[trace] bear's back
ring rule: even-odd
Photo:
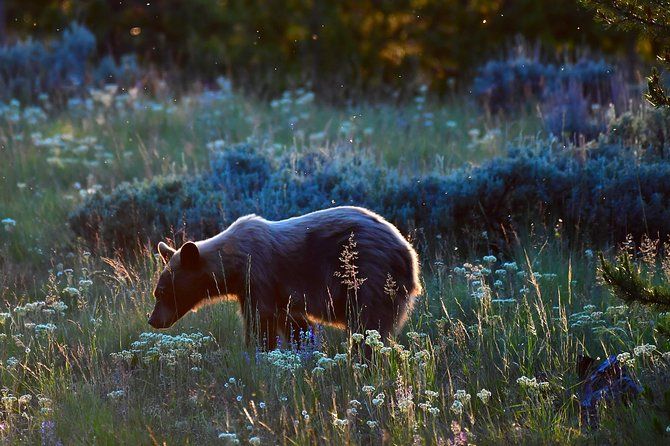
[[[281,290],[278,294],[296,299],[304,296],[310,313],[317,314],[333,310],[337,313],[343,312],[348,288],[347,279],[342,275],[345,271],[343,256],[346,247],[357,254],[349,260],[356,266],[358,277],[362,282],[361,289],[375,290],[375,299],[380,298],[389,275],[409,295],[416,295],[420,289],[418,278],[418,264],[414,250],[394,226],[373,212],[357,207],[344,206],[318,211],[301,216],[275,222],[268,222],[273,237],[273,263],[272,272],[277,275],[274,281]],[[326,309],[327,302],[336,308]],[[380,302],[368,302],[373,306]],[[282,306],[288,302],[279,302]]]

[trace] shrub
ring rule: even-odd
[[[568,85],[556,87],[548,96],[542,106],[544,127],[547,132],[557,136],[566,135],[571,139],[581,135],[590,140],[594,139],[607,128],[603,115],[591,112],[593,104],[584,96],[582,86],[576,81],[571,81]]]
[[[592,60],[584,58],[573,64],[568,63],[560,66],[544,63],[535,58],[529,58],[522,54],[503,60],[489,61],[478,70],[473,86],[473,93],[486,108],[494,112],[521,108],[531,103],[543,101],[556,92],[574,86],[575,91],[589,103],[606,104],[613,101],[614,90],[611,85],[615,71],[613,67],[602,60]]]
[[[539,154],[523,149],[511,150],[508,157],[495,158],[479,166],[461,168],[447,175],[403,176],[393,169],[377,167],[366,158],[340,153],[329,157],[311,152],[270,158],[264,152],[249,145],[239,145],[212,154],[211,171],[195,177],[181,176],[159,177],[151,181],[122,184],[109,195],[96,194],[70,216],[71,229],[89,243],[114,248],[128,248],[147,241],[154,243],[167,236],[179,239],[212,236],[243,214],[256,213],[270,219],[280,219],[335,205],[362,205],[380,213],[406,231],[419,227],[428,235],[440,234],[462,244],[477,242],[485,230],[491,241],[505,245],[512,231],[524,231],[531,222],[536,224],[535,230],[552,234],[557,224],[561,223],[560,233],[572,238],[586,238],[595,243],[609,243],[624,239],[627,233],[661,235],[670,233],[670,183],[665,181],[670,173],[670,162],[639,163],[619,146],[602,145],[583,153],[548,150]]]
[[[61,37],[47,44],[29,39],[0,47],[0,88],[4,99],[16,98],[27,99],[35,99],[37,94],[69,91],[79,89],[84,82],[87,65],[95,49],[95,39],[91,32],[83,26],[73,23],[63,32]]]
[[[610,103],[620,103],[625,92],[621,87],[620,78],[616,77],[614,68],[602,60],[580,59],[577,63],[558,66],[541,62],[537,57],[531,58],[521,55],[502,60],[490,61],[480,68],[474,81],[473,92],[483,106],[491,112],[518,110],[540,104],[546,131],[556,136],[565,136],[572,139],[580,135],[592,139],[607,129],[607,115],[603,112]]]
[[[612,130],[608,138],[611,142],[636,147],[640,147],[642,156],[647,159],[653,159],[657,158],[666,159],[670,156],[670,108],[643,109],[641,113],[636,113],[629,111],[624,113],[620,116],[611,124]]]
[[[548,65],[523,57],[516,57],[505,60],[497,60],[489,61],[478,70],[473,86],[473,92],[480,102],[487,108],[493,112],[517,108],[530,101],[536,101],[542,98],[545,91],[545,85],[547,81],[555,78],[555,69],[552,65]]]
[[[136,54],[126,54],[121,57],[118,63],[111,55],[107,55],[102,58],[94,71],[95,84],[114,83],[120,85],[129,86],[134,85],[140,80],[141,72]]]
[[[73,22],[55,39],[49,42],[41,42],[30,39],[0,46],[0,100],[20,99],[26,101],[35,101],[41,93],[60,98],[84,94],[88,86],[99,85],[113,81],[125,86],[137,81],[139,70],[135,56],[123,56],[119,66],[111,56],[104,57],[96,68],[94,62],[96,51],[96,39],[88,28]]]

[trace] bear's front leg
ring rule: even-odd
[[[272,313],[261,313],[257,311],[255,312],[245,312],[244,316],[245,332],[245,340],[247,347],[258,346],[260,349],[269,351],[277,348],[278,330],[277,316]]]

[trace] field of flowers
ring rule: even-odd
[[[209,171],[212,156],[239,142],[261,147],[265,155],[300,160],[300,154],[315,153],[326,158],[349,152],[373,166],[388,166],[400,178],[446,175],[465,164],[478,165],[494,157],[505,157],[509,146],[532,148],[560,147],[588,157],[587,151],[606,137],[577,141],[559,118],[548,121],[531,108],[492,115],[495,78],[493,64],[478,84],[488,104],[481,109],[471,98],[456,95],[436,102],[421,87],[411,102],[398,106],[368,104],[335,109],[317,103],[309,90],[290,91],[266,104],[237,94],[224,78],[212,89],[172,97],[108,85],[56,105],[46,94],[30,105],[13,100],[0,104],[0,309],[0,441],[9,444],[360,444],[607,444],[667,442],[670,437],[670,314],[621,304],[599,281],[597,250],[611,256],[619,249],[642,250],[641,260],[669,275],[668,246],[654,241],[592,244],[589,237],[568,239],[586,229],[561,227],[561,218],[542,230],[530,224],[526,231],[507,235],[507,244],[487,243],[488,232],[473,234],[478,242],[451,244],[451,236],[408,224],[407,231],[420,252],[425,291],[404,331],[391,341],[372,331],[350,334],[324,328],[308,334],[299,350],[293,344],[268,353],[245,348],[236,305],[223,303],[189,314],[168,331],[156,332],[145,321],[153,304],[152,291],[161,264],[153,246],[140,237],[133,246],[105,246],[105,240],[78,239],[67,220],[97,197],[106,197],[123,182],[197,177]],[[580,354],[602,359],[615,354],[643,390],[625,403],[614,400],[597,406],[597,422],[585,422],[579,405],[583,394],[578,368]],[[585,118],[603,133],[633,127],[636,163],[648,156],[660,163],[666,158],[652,154],[639,127],[623,125],[652,113],[639,104],[624,107],[578,103]],[[547,131],[547,121],[553,129],[567,130],[563,137]],[[571,113],[570,104],[560,104],[558,115]],[[610,69],[593,63],[599,74]]]

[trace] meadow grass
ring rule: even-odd
[[[0,227],[0,382],[3,386],[0,437],[4,443],[61,444],[348,444],[613,444],[667,440],[666,426],[670,425],[667,339],[655,329],[668,315],[622,306],[598,281],[597,262],[589,246],[572,246],[558,235],[545,239],[530,235],[519,238],[503,259],[500,253],[465,258],[438,239],[424,241],[428,248],[421,258],[425,289],[406,328],[393,340],[379,340],[374,332],[351,334],[324,327],[305,348],[262,352],[245,347],[236,304],[223,303],[189,314],[169,330],[159,333],[150,329],[145,318],[153,306],[152,289],[161,265],[152,247],[138,247],[137,256],[104,257],[75,242],[65,223],[67,214],[90,194],[107,192],[122,181],[169,173],[195,173],[206,168],[210,148],[251,138],[279,152],[346,142],[380,162],[411,171],[446,171],[465,162],[475,163],[503,153],[508,142],[539,140],[537,117],[486,117],[462,99],[436,105],[420,94],[413,103],[400,107],[365,105],[343,110],[317,105],[307,91],[290,92],[271,104],[257,103],[228,91],[153,100],[111,91],[98,92],[93,102],[72,103],[67,110],[45,110],[37,119],[15,103],[0,118],[0,142],[5,160],[0,166],[0,219],[8,219]],[[627,404],[600,406],[600,428],[590,429],[581,423],[578,398],[580,384],[576,368],[579,353],[599,357],[627,352],[630,371],[645,385],[643,395]],[[371,358],[364,357],[365,346],[372,348]]]

